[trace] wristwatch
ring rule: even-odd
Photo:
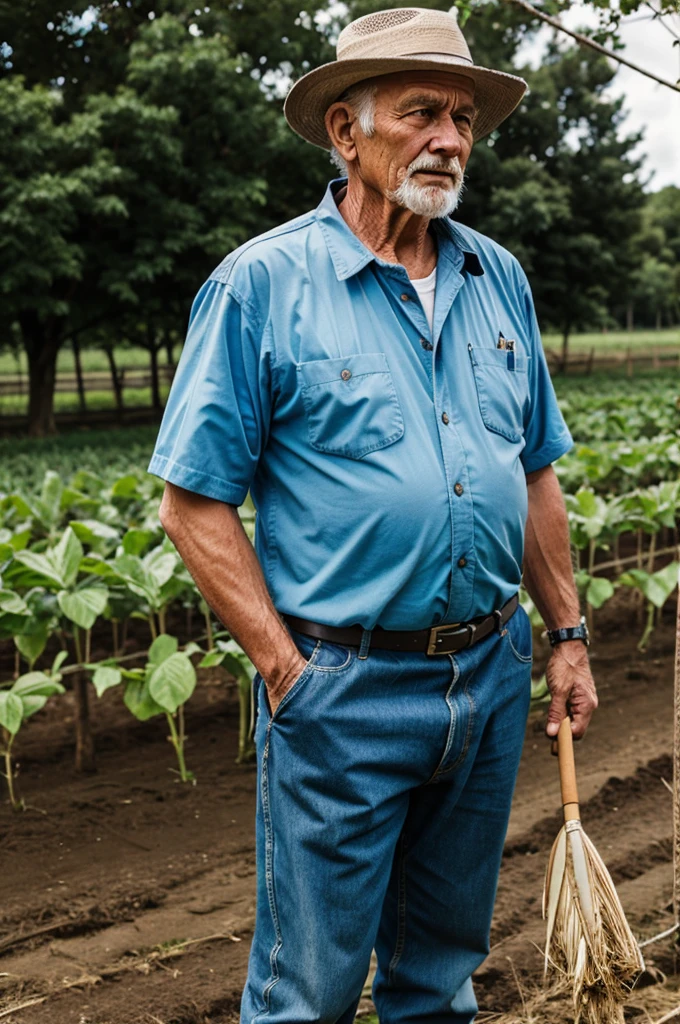
[[[584,643],[586,647],[590,645],[590,640],[589,631],[587,627],[585,618],[583,615],[578,626],[570,627],[565,627],[552,630],[548,629],[547,633],[551,646],[554,647],[558,644],[566,641],[575,640],[580,640]]]

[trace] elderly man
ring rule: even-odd
[[[199,293],[150,470],[167,480],[160,518],[210,605],[254,661],[258,702],[257,916],[241,1013],[241,1023],[352,1022],[373,949],[378,953],[374,997],[382,1024],[471,1022],[477,1010],[470,976],[486,955],[497,878],[530,696],[531,629],[516,596],[522,574],[556,644],[547,671],[552,694],[548,736],[569,712],[575,737],[583,735],[596,702],[572,574],[565,508],[551,463],[572,446],[547,372],[526,277],[514,258],[492,241],[452,222],[473,140],[493,130],[517,106],[526,85],[521,79],[474,65],[455,18],[435,10],[399,9],[360,17],[340,35],[337,61],[309,73],[292,88],[284,111],[294,130],[347,165],[347,178],[331,182],[319,208],[243,245],[220,265]],[[254,551],[236,511],[250,490],[258,512]]]

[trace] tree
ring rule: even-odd
[[[609,322],[611,311],[630,286],[637,258],[630,244],[638,226],[643,196],[639,176],[640,161],[630,156],[639,136],[619,137],[623,100],[609,100],[605,92],[615,73],[606,60],[591,52],[553,43],[538,70],[523,69],[531,90],[518,110],[499,131],[474,149],[469,166],[469,187],[460,211],[460,218],[497,239],[518,256],[530,277],[540,320],[563,333],[563,361],[567,358],[569,336],[573,330]],[[473,52],[484,48],[486,32],[482,29]]]

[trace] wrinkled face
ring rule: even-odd
[[[463,173],[473,145],[474,83],[464,76],[447,72],[427,72],[416,71],[383,76],[373,81],[378,85],[375,109],[375,132],[368,138],[360,130],[352,130],[361,176],[366,182],[397,203],[425,216],[445,216],[455,208],[463,181]]]

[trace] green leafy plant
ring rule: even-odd
[[[127,669],[119,667],[113,659],[95,666],[88,666],[94,669],[93,684],[99,698],[106,690],[124,683],[124,704],[138,720],[145,721],[157,715],[165,715],[170,732],[169,739],[177,756],[180,777],[183,782],[195,782],[195,776],[186,767],[184,750],[186,738],[184,719],[184,706],[194,691],[196,683],[196,672],[187,651],[180,651],[177,638],[162,633],[153,642],[148,652],[147,663],[143,669]]]
[[[20,676],[10,688],[0,690],[0,723],[3,733],[3,747],[0,752],[4,760],[4,776],[7,782],[10,802],[15,811],[25,808],[25,802],[16,795],[13,768],[13,743],[22,726],[29,717],[43,708],[50,697],[65,692],[61,680],[60,668],[68,654],[62,651],[57,654],[49,672],[35,671]]]

